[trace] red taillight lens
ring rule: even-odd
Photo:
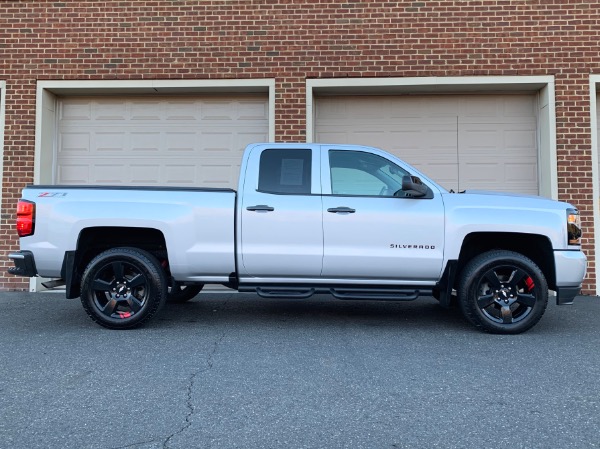
[[[35,224],[35,203],[30,201],[24,200],[19,200],[17,207],[17,230],[19,237],[29,236],[34,234]]]

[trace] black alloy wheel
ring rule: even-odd
[[[477,256],[466,265],[460,276],[458,288],[458,298],[461,309],[466,318],[476,326],[488,332],[510,334],[521,333],[533,327],[541,318],[545,311],[548,300],[548,287],[544,275],[534,262],[520,253],[501,250],[495,250]]]
[[[157,259],[148,252],[135,248],[114,248],[103,252],[93,259],[88,265],[83,275],[81,299],[84,308],[92,320],[104,327],[115,329],[128,329],[140,326],[150,320],[166,301],[167,293],[167,283],[165,273]]]

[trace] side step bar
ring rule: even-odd
[[[330,293],[337,299],[350,300],[358,299],[359,300],[383,300],[406,301],[416,300],[420,295],[420,290],[399,290],[377,289],[330,289]]]
[[[431,287],[411,289],[373,288],[367,287],[337,287],[333,288],[297,286],[252,286],[247,284],[239,286],[239,292],[255,293],[262,298],[305,299],[317,294],[329,294],[338,299],[345,300],[370,300],[393,301],[411,301],[416,299],[420,296],[431,296],[433,292]]]
[[[311,297],[315,292],[314,288],[303,289],[299,288],[279,287],[259,287],[254,290],[258,296],[265,298],[288,298],[305,299]]]

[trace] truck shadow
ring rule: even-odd
[[[391,329],[397,331],[405,330],[442,333],[464,332],[470,334],[483,334],[463,318],[458,308],[444,309],[432,297],[423,297],[413,301],[342,301],[327,295],[316,295],[308,299],[264,299],[252,294],[226,293],[203,293],[184,304],[168,304],[148,323],[141,328],[152,332],[166,330],[179,329],[183,332],[195,332],[199,329],[221,327],[225,331],[235,327],[250,330],[257,328],[294,328],[298,331],[324,330],[332,327],[360,329]],[[59,294],[47,293],[4,292],[0,296],[0,327],[7,333],[12,329],[16,332],[78,332],[91,330],[107,331],[92,322],[83,311],[79,300],[66,299]],[[557,306],[551,297],[545,314],[539,323],[524,335],[536,334],[545,336],[558,333],[596,339],[598,335],[597,317],[600,313],[600,298],[579,296],[573,306]]]
[[[181,304],[167,304],[158,316],[147,325],[154,328],[175,326],[184,327],[187,323],[191,327],[203,326],[246,327],[269,326],[305,328],[326,328],[331,326],[365,328],[384,328],[441,333],[461,331],[468,333],[484,334],[465,320],[458,307],[443,309],[433,297],[422,297],[414,301],[369,301],[363,300],[349,301],[339,300],[327,295],[316,295],[307,299],[265,299],[253,294],[227,293],[202,293],[191,301]],[[600,312],[600,300],[596,297],[578,297],[573,306],[558,306],[551,297],[546,311],[539,323],[523,335],[546,335],[564,332],[572,334],[575,330],[596,336],[598,332],[595,318]]]
[[[240,326],[261,324],[268,325],[292,325],[296,326],[335,325],[347,325],[351,323],[369,327],[397,327],[410,328],[417,327],[423,329],[431,328],[452,330],[461,329],[468,329],[472,327],[463,318],[459,310],[455,308],[447,309],[441,308],[435,299],[428,297],[420,298],[414,301],[349,301],[339,300],[327,295],[317,295],[308,299],[264,299],[252,294],[217,294],[203,293],[187,303],[179,304],[167,304],[158,317],[159,327],[161,322],[194,323],[207,325],[220,324]]]

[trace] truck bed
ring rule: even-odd
[[[110,233],[118,233],[120,229],[155,229],[162,233],[168,250],[171,275],[179,281],[227,282],[229,274],[235,271],[234,248],[234,224],[236,193],[233,189],[184,187],[74,186],[47,185],[43,186],[28,186],[23,193],[23,199],[36,202],[36,233],[22,240],[23,249],[35,251],[38,274],[45,277],[59,277],[61,273],[56,261],[63,259],[66,251],[73,251],[83,228],[88,234],[95,229],[110,229]],[[53,241],[44,240],[51,237]]]

